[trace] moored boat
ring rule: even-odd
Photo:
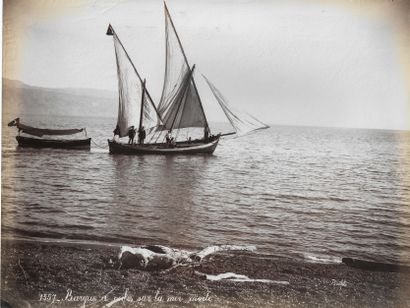
[[[77,150],[89,150],[90,148],[91,138],[87,138],[86,128],[76,129],[57,129],[39,128],[33,127],[20,123],[20,119],[16,118],[7,125],[10,127],[15,126],[18,130],[18,135],[16,137],[19,147],[42,148],[76,149]],[[84,132],[86,138],[69,138],[67,137]],[[20,135],[21,133],[29,135],[30,137]],[[59,139],[55,136],[60,136]],[[66,136],[65,138],[61,136]]]
[[[49,139],[29,138],[31,137],[16,136],[16,141],[17,139],[19,147],[42,148],[51,148],[70,149],[85,150],[89,150],[90,146],[91,138],[83,139],[69,140]]]

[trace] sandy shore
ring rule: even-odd
[[[287,262],[279,260],[262,258],[251,252],[220,253],[206,257],[201,263],[195,266],[179,267],[164,271],[146,271],[134,269],[120,270],[107,267],[106,258],[118,255],[119,247],[114,247],[15,241],[2,241],[1,256],[1,290],[2,306],[6,307],[5,301],[12,307],[134,307],[138,306],[161,307],[218,307],[222,306],[241,307],[380,307],[410,307],[410,274],[401,272],[388,272],[370,271],[349,267],[344,264],[320,264]],[[240,274],[253,279],[271,280],[259,282],[213,281],[207,280],[205,274],[216,275],[228,272]]]

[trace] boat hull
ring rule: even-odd
[[[16,139],[18,142],[19,147],[42,148],[54,148],[65,149],[86,150],[90,149],[91,138],[84,139],[70,140],[46,139],[30,138],[28,137],[16,136]]]
[[[112,140],[108,140],[110,154],[116,154],[139,155],[151,154],[162,155],[182,155],[205,154],[211,154],[214,152],[219,141],[219,138],[215,139],[215,140],[207,142],[183,143],[179,143],[172,147],[163,143],[138,145],[140,144],[130,144],[120,143],[116,141]]]

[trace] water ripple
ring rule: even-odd
[[[410,134],[403,132],[364,130],[283,127],[279,126],[244,138],[222,140],[213,156],[180,156],[176,157],[108,155],[106,150],[94,148],[89,152],[19,149],[15,147],[14,131],[3,126],[2,201],[2,235],[27,238],[45,238],[130,244],[160,244],[184,248],[197,248],[215,244],[256,245],[262,254],[305,259],[334,260],[342,256],[349,256],[384,262],[410,262]],[[60,122],[81,127],[86,126],[98,144],[105,144],[106,137],[111,135],[115,119],[60,118]]]

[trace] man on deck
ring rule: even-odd
[[[136,134],[136,130],[135,130],[134,126],[131,126],[128,131],[128,133],[129,139],[128,144],[134,144],[134,139]]]
[[[207,125],[204,129],[204,141],[207,142],[209,138],[209,132],[210,134],[209,128]]]
[[[146,137],[146,132],[144,128],[144,126],[142,126],[140,130],[139,129],[138,134],[139,144],[144,144],[144,141]]]
[[[172,137],[171,132],[171,130],[169,130],[166,134],[165,138],[166,140],[166,144],[169,145],[170,145]]]
[[[114,136],[113,138],[115,139],[115,136],[120,136],[120,128],[118,124],[117,123],[116,127],[113,132]]]

